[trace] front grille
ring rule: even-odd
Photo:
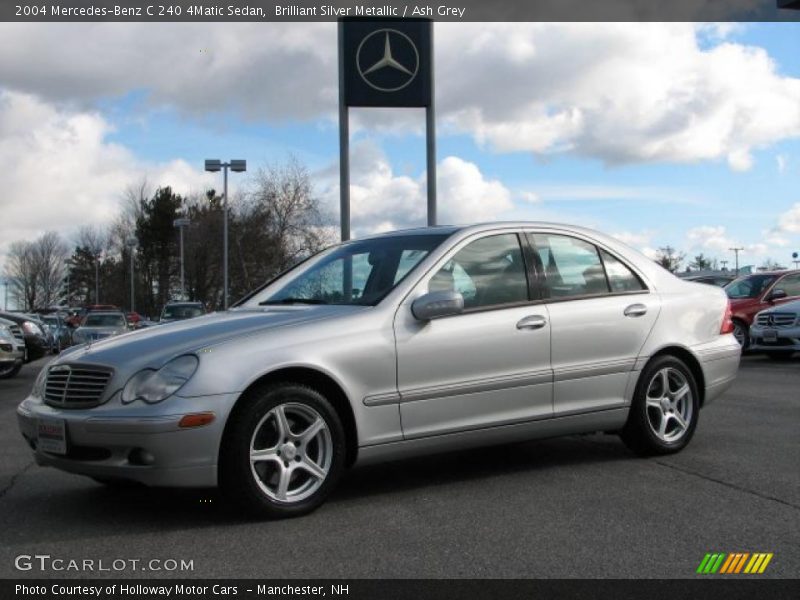
[[[100,404],[107,385],[113,373],[109,368],[84,365],[57,365],[49,369],[46,380],[44,398],[46,403],[52,406],[63,408],[90,408]]]
[[[14,338],[16,338],[19,342],[24,343],[24,335],[21,329],[18,325],[10,325],[9,328]]]
[[[774,312],[772,313],[762,314],[757,317],[757,324],[760,326],[785,327],[789,327],[793,326],[797,318],[796,313],[780,312]]]

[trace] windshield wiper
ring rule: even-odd
[[[325,301],[320,299],[288,297],[277,300],[266,300],[258,303],[260,306],[269,305],[300,304],[319,305],[329,304]]]

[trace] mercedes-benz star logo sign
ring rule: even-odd
[[[419,53],[413,42],[406,34],[394,29],[380,29],[370,33],[361,41],[356,54],[356,66],[361,77],[367,85],[379,91],[386,92],[396,92],[408,86],[415,78],[419,69]]]

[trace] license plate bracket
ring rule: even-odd
[[[772,343],[777,342],[778,337],[778,333],[776,329],[765,329],[763,332],[763,340],[766,342],[770,342]]]
[[[37,422],[37,437],[38,441],[37,448],[45,452],[60,455],[65,455],[67,451],[66,422],[62,419],[50,418],[40,418]]]

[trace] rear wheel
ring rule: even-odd
[[[694,376],[685,364],[677,357],[665,355],[657,358],[646,366],[637,385],[628,420],[621,433],[621,437],[627,446],[640,455],[656,455],[673,453],[681,450],[689,443],[696,427],[699,415],[699,396]]]
[[[345,464],[345,435],[338,414],[325,397],[315,390],[298,384],[280,384],[258,389],[231,415],[223,442],[220,459],[220,485],[227,495],[250,511],[268,517],[288,517],[306,514],[321,505],[338,482]]]
[[[733,320],[734,328],[733,335],[741,347],[743,352],[747,350],[750,344],[749,329],[746,323],[739,320]]]

